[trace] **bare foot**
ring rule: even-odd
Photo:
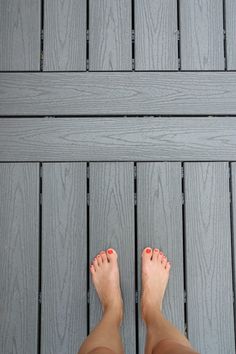
[[[95,287],[101,303],[103,308],[104,313],[111,310],[113,315],[113,318],[117,319],[118,323],[120,324],[122,320],[123,316],[123,303],[120,286],[119,271],[117,259],[117,252],[111,248],[106,251],[101,251],[94,259],[90,267],[90,270],[92,274],[93,283]]]
[[[162,310],[162,302],[169,278],[170,262],[168,262],[166,256],[156,248],[154,249],[148,247],[143,250],[142,255],[142,296],[141,300],[142,312],[143,319],[147,322],[152,319],[152,317],[155,312],[155,310],[160,311]]]

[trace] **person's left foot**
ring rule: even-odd
[[[95,287],[104,311],[104,312],[112,310],[113,318],[117,318],[118,323],[120,324],[123,316],[123,302],[121,293],[119,275],[119,271],[117,259],[117,254],[115,250],[110,248],[106,251],[101,251],[94,259],[90,267],[90,270],[92,274],[93,283]]]

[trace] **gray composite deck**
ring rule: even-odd
[[[0,290],[0,354],[74,354],[101,316],[101,308],[88,272],[89,263],[99,250],[115,247],[119,253],[122,291],[125,302],[125,313],[122,336],[127,354],[142,354],[145,342],[145,327],[140,315],[141,278],[141,250],[148,245],[161,248],[173,263],[163,309],[166,317],[182,331],[201,354],[235,354],[235,301],[236,154],[236,0],[227,0],[2,0],[0,4]]]

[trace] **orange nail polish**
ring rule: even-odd
[[[109,249],[108,252],[108,254],[112,254],[113,253],[112,249]]]
[[[151,253],[151,249],[147,248],[149,249],[146,249],[146,253]]]

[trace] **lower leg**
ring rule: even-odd
[[[123,305],[119,282],[119,273],[117,261],[117,255],[115,251],[110,249],[106,252],[103,251],[94,259],[93,264],[90,268],[92,275],[93,282],[97,292],[103,308],[103,316],[101,320],[91,332],[82,345],[78,354],[124,354],[120,331],[120,327],[123,315]]]
[[[143,251],[142,258],[142,313],[147,329],[147,333],[145,349],[145,354],[155,354],[159,353],[164,354],[177,354],[181,353],[191,354],[196,353],[187,338],[174,326],[166,319],[162,313],[162,302],[169,278],[170,264],[165,256],[157,249],[152,250],[152,249],[148,247]]]

